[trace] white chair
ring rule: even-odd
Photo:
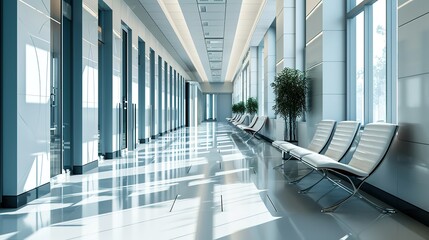
[[[236,126],[241,129],[248,127],[247,128],[251,127],[250,128],[254,126],[258,119],[257,115],[255,113],[255,115],[249,125],[240,124]]]
[[[229,121],[234,120],[237,116],[239,114],[235,114],[231,117],[227,117],[226,120]]]
[[[308,146],[307,149],[312,151],[316,153],[320,153],[324,149],[328,143],[330,138],[331,138],[336,121],[332,120],[323,120],[317,124],[317,128],[312,140]],[[280,150],[284,153],[289,154],[291,150],[300,147],[296,145],[285,141],[275,141],[271,144]],[[287,159],[283,161],[283,163],[275,167],[276,168],[283,166],[286,161],[291,160],[293,156],[292,156]]]
[[[240,117],[242,116],[240,114],[236,114],[234,117],[229,119],[230,120],[226,119],[230,122],[232,122],[236,120]]]
[[[344,158],[351,147],[357,134],[360,127],[360,123],[356,121],[341,121],[336,125],[333,137],[329,143],[328,147],[326,151],[323,155],[329,157],[335,161],[339,161]],[[289,153],[290,155],[301,161],[304,156],[315,153],[314,151],[304,148],[298,147],[292,149]],[[308,175],[314,171],[314,168],[310,172],[299,178],[291,182],[292,183],[298,182]],[[315,185],[324,178],[314,184]]]
[[[232,124],[236,126],[242,124],[243,124],[243,123],[247,117],[248,115],[246,114],[244,114],[240,117],[241,118],[236,121],[232,122]]]
[[[383,123],[372,123],[366,125],[363,131],[357,147],[349,163],[341,163],[325,155],[316,154],[312,154],[302,157],[302,162],[315,169],[322,172],[325,177],[338,186],[350,193],[350,195],[331,206],[322,209],[322,212],[330,212],[334,211],[351,197],[356,195],[367,201],[372,205],[386,213],[395,213],[394,209],[382,207],[371,201],[359,193],[359,190],[363,184],[379,166],[385,157],[392,143],[397,131],[397,126],[393,124]],[[329,178],[327,173],[335,173],[342,176],[350,182],[352,189],[350,189],[344,185]],[[359,180],[356,185],[351,179],[353,178]]]
[[[253,126],[254,127],[245,127],[241,129],[248,133],[252,135],[251,136],[246,142],[253,138],[254,137],[256,137],[256,133],[257,133],[262,129],[266,122],[267,118],[267,116],[261,116],[260,118],[259,116],[256,122]]]

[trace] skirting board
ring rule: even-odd
[[[386,203],[396,209],[424,224],[429,227],[429,212],[426,211],[403,200],[367,183],[363,183],[362,190],[369,194]]]
[[[2,207],[7,208],[18,208],[40,197],[49,193],[50,191],[50,182],[47,183],[29,191],[23,193],[17,196],[3,196],[2,199]]]
[[[104,157],[106,159],[111,159],[115,158],[120,157],[120,155],[121,151],[119,150],[117,151],[109,153],[106,153]]]
[[[86,173],[87,172],[93,169],[98,167],[98,160],[96,160],[82,166],[73,166],[73,174],[77,175]]]
[[[273,141],[273,140],[261,134],[257,133],[256,132],[257,137],[258,137],[270,143],[274,142]]]

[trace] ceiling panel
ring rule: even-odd
[[[224,3],[227,1],[225,0],[197,0],[197,3],[211,3],[209,4],[216,3]]]
[[[204,28],[204,34],[205,38],[217,39],[222,38],[224,37],[224,33],[223,29],[218,29],[215,27],[211,27],[213,28]]]
[[[221,70],[213,70],[211,71],[212,75],[213,76],[220,76],[222,72]]]
[[[206,12],[219,12],[224,13],[225,11],[225,4],[199,4],[198,6],[200,10],[201,13]]]
[[[214,12],[200,12],[201,20],[219,20],[224,19],[225,15],[222,11],[222,13]]]
[[[202,21],[202,25],[203,27],[210,26],[220,26],[224,27],[225,23],[226,22],[222,19],[220,20],[206,20]]]
[[[210,64],[210,68],[213,70],[218,70],[222,68],[222,62],[220,61],[215,62],[217,61],[211,61]]]
[[[223,53],[224,52],[208,52],[208,57],[209,61],[222,61]]]

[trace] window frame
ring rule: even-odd
[[[365,0],[355,6],[355,0],[349,0],[347,3],[346,24],[347,28],[346,32],[347,38],[347,115],[348,119],[356,119],[356,53],[356,18],[360,13],[364,13],[364,106],[364,124],[373,122],[373,70],[372,66],[373,60],[373,4],[379,0]],[[397,1],[386,0],[386,117],[385,121],[391,123],[397,123]]]

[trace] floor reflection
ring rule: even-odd
[[[320,208],[336,201],[344,192],[336,189],[328,182],[320,184],[307,194],[298,194],[297,191],[317,178],[317,174],[310,175],[297,185],[287,184],[283,172],[272,168],[281,162],[281,154],[268,143],[257,139],[248,140],[249,136],[232,126],[221,123],[204,123],[200,127],[180,129],[126,153],[124,157],[100,162],[99,168],[85,175],[59,178],[51,185],[51,193],[19,209],[0,209],[0,239],[120,239],[126,237],[132,239],[354,239],[428,239],[429,229],[402,214],[382,215],[363,201],[353,200],[331,214],[320,213]],[[286,176],[293,178],[303,174],[308,170],[297,162],[291,162],[286,165]]]

